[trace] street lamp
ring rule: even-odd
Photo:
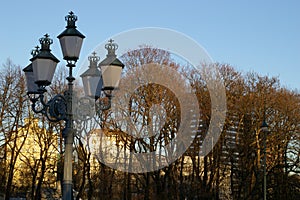
[[[79,32],[76,28],[75,22],[77,21],[77,16],[71,11],[65,18],[66,22],[67,20],[67,25],[65,30],[58,36],[57,37],[60,41],[61,46],[63,55],[65,60],[69,61],[73,61],[75,62],[78,60],[82,44],[85,37],[84,35]]]
[[[85,95],[97,100],[100,96],[102,90],[106,96],[111,97],[110,92],[118,86],[122,70],[124,68],[124,64],[117,58],[115,52],[118,48],[118,46],[111,38],[105,46],[108,52],[105,59],[97,65],[97,64],[101,57],[96,56],[96,54],[94,51],[89,58],[90,64],[89,69],[84,72],[81,76],[83,82]]]
[[[264,155],[263,160],[263,199],[266,200],[266,195],[267,191],[266,184],[267,186],[266,173],[266,136],[269,130],[268,126],[265,120],[265,115],[261,126],[261,130],[263,133],[264,140],[263,141],[263,149],[264,147],[263,151]]]
[[[48,34],[44,35],[39,41],[41,45],[41,50],[37,47],[32,52],[31,64],[24,68],[27,85],[28,95],[31,101],[32,110],[36,113],[41,113],[48,118],[49,121],[54,122],[65,121],[65,127],[62,133],[65,144],[64,167],[63,186],[62,195],[64,200],[71,200],[72,196],[72,161],[74,134],[76,133],[74,126],[74,112],[72,104],[76,98],[73,94],[73,82],[75,79],[73,76],[73,69],[78,60],[83,40],[86,37],[77,30],[75,24],[77,17],[72,11],[64,18],[67,22],[66,28],[58,37],[60,42],[64,60],[66,60],[69,71],[67,79],[68,83],[68,89],[62,94],[58,94],[47,102],[45,97],[46,87],[50,85],[55,72],[56,66],[59,61],[51,52],[50,47],[53,41]],[[98,102],[98,109],[103,110],[110,109],[111,99],[111,91],[117,87],[120,79],[122,69],[124,65],[116,56],[115,51],[118,47],[111,39],[105,47],[108,51],[107,57],[97,66],[97,62],[101,59],[95,53],[89,57],[90,63],[89,69],[81,75],[83,82],[86,98],[91,99]],[[109,99],[109,103],[104,105],[100,98],[102,91]]]

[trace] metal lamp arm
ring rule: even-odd
[[[35,97],[30,97],[30,94],[29,96],[31,103],[32,101],[31,107],[34,112],[35,113],[39,114],[37,113],[43,113],[44,107],[43,107],[40,109],[37,108],[37,101],[38,103],[40,99],[40,95],[37,97],[33,96]]]
[[[66,121],[67,106],[67,102],[64,96],[60,94],[57,95],[51,99],[47,102],[45,102],[43,93],[42,93],[37,97],[30,98],[32,104],[31,106],[33,111],[38,114],[38,113],[42,113],[43,115],[47,117],[47,119],[51,122],[58,122],[62,120]],[[39,109],[37,107],[37,103],[40,102],[42,107],[43,108]]]

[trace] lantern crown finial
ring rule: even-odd
[[[105,46],[105,48],[108,52],[107,56],[116,56],[115,52],[118,48],[118,46],[115,42],[114,44],[114,40],[112,39],[111,38]]]
[[[53,42],[54,41],[50,38],[49,34],[45,34],[44,37],[39,39],[39,41],[41,45],[41,50],[45,50],[50,51],[50,46]]]
[[[35,57],[37,54],[38,56],[38,54],[40,50],[39,51],[40,47],[38,45],[33,48],[36,48],[32,50],[31,53],[32,57]]]
[[[94,51],[91,56],[88,57],[88,59],[90,62],[90,66],[93,67],[91,66],[96,67],[97,67],[97,63],[99,62],[100,58],[100,57],[95,55],[98,54]]]
[[[56,37],[59,39],[63,55],[63,58],[69,62],[74,62],[74,63],[78,60],[82,44],[85,37],[84,35],[79,32],[76,28],[75,23],[77,20],[77,16],[71,11],[65,18],[66,22],[67,20],[67,25],[65,30],[60,34]]]
[[[75,22],[77,21],[77,16],[72,12],[74,11],[70,11],[69,13],[65,18],[66,22],[67,20],[67,24],[66,28],[76,28]]]

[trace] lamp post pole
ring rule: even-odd
[[[75,80],[72,75],[72,68],[76,66],[74,65],[69,63],[69,77],[67,77],[68,83],[68,89],[66,93],[65,94],[67,104],[66,121],[66,126],[64,130],[63,131],[63,136],[65,144],[64,166],[63,187],[63,200],[67,200],[71,199],[72,195],[72,163],[73,147],[74,135],[76,132],[75,128],[74,130],[73,119],[73,111],[72,107],[73,107],[72,103],[73,99],[73,81]]]
[[[64,166],[62,196],[62,200],[71,200],[73,195],[72,182],[72,166],[73,144],[76,131],[74,127],[74,108],[73,82],[75,79],[73,76],[73,69],[76,65],[85,36],[80,33],[76,28],[75,24],[77,17],[72,11],[65,18],[67,24],[66,29],[57,37],[60,41],[62,51],[64,60],[66,60],[69,74],[67,78],[68,84],[68,89],[62,94],[58,94],[47,102],[45,97],[46,87],[50,85],[58,62],[60,61],[51,53],[50,46],[53,42],[47,34],[39,40],[41,45],[41,50],[38,46],[32,52],[31,64],[24,68],[28,92],[27,93],[32,103],[32,110],[36,113],[40,113],[47,117],[49,121],[54,122],[65,121],[65,127],[62,133],[64,140]],[[116,56],[115,52],[119,46],[111,40],[105,46],[108,52],[106,58],[98,64],[100,57],[96,56],[95,52],[89,57],[90,65],[88,70],[81,75],[85,96],[81,99],[88,100],[87,106],[95,104],[96,109],[96,113],[100,111],[109,109],[111,105],[111,91],[115,89],[118,85],[124,65]],[[75,120],[85,119],[85,117],[91,117],[89,113],[82,116]],[[108,97],[108,102],[102,99]]]

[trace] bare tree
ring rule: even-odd
[[[0,124],[1,134],[0,139],[2,148],[5,149],[4,154],[2,158],[6,164],[2,170],[3,174],[2,173],[3,180],[2,184],[4,184],[5,192],[5,198],[8,199],[13,191],[13,177],[16,161],[19,154],[26,139],[26,136],[20,135],[18,133],[18,129],[22,127],[24,116],[26,116],[26,108],[27,110],[25,99],[25,84],[24,77],[21,70],[19,66],[14,65],[11,60],[8,60],[1,70],[0,87],[1,92],[0,99],[0,110],[1,108],[0,119],[1,117]],[[23,138],[22,142],[18,143],[15,141],[19,138]]]

